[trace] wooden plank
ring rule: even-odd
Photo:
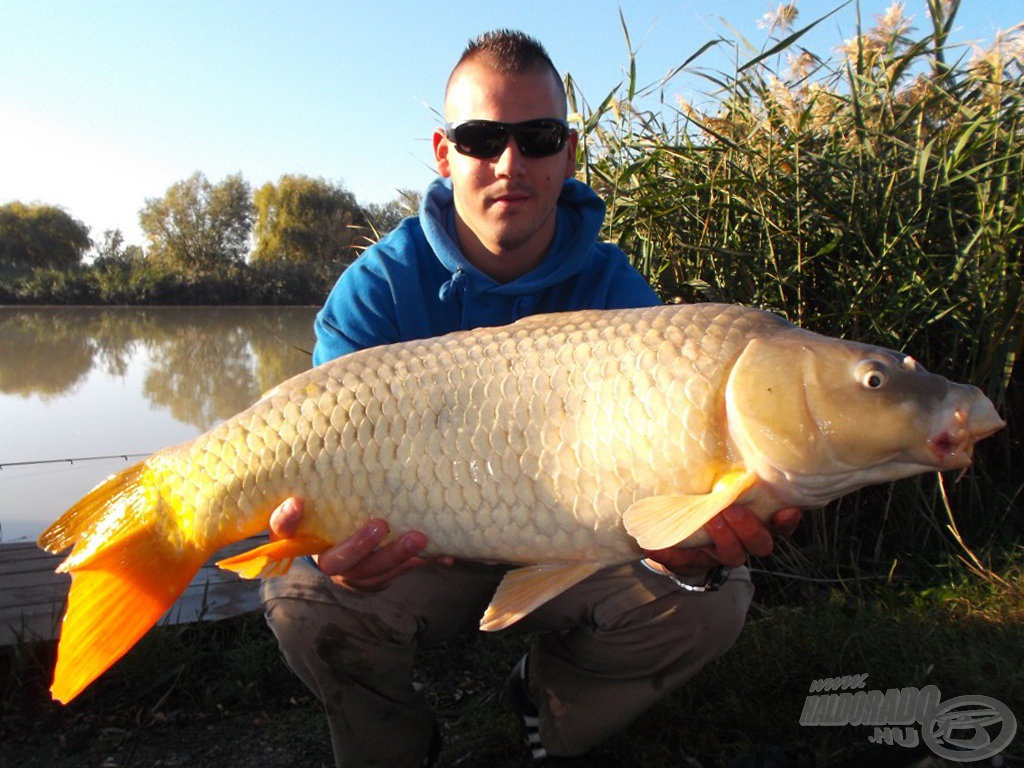
[[[50,640],[58,636],[71,577],[54,572],[64,555],[52,555],[41,550],[34,543],[20,542],[0,545],[0,647],[23,641]],[[219,551],[201,569],[182,595],[163,617],[160,623],[174,624],[227,618],[258,609],[258,580],[241,580],[234,574],[214,566],[216,560],[245,551],[266,542],[265,535],[238,542]]]

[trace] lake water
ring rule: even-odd
[[[76,500],[110,474],[165,446],[188,440],[250,405],[268,388],[309,367],[313,338],[312,324],[315,307],[120,307],[114,308],[0,307],[0,542],[33,539]]]

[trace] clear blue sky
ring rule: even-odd
[[[17,200],[58,204],[91,227],[95,241],[105,229],[121,228],[130,242],[141,242],[136,215],[147,197],[161,196],[171,184],[201,170],[212,182],[238,171],[255,187],[286,173],[304,173],[342,183],[362,204],[391,200],[398,188],[422,189],[434,174],[429,141],[447,74],[469,38],[488,29],[511,26],[536,36],[544,43],[560,71],[573,74],[590,102],[597,103],[621,79],[629,58],[619,18],[620,9],[628,25],[642,83],[653,83],[711,39],[741,34],[756,47],[764,46],[768,35],[757,23],[775,3],[764,0],[520,0],[499,2],[451,0],[444,2],[313,0],[129,0],[0,0],[0,203]],[[1024,5],[1018,0],[964,0],[954,40],[990,44],[996,32],[1024,21]],[[806,41],[810,50],[825,57],[855,33],[856,15],[852,4],[819,26]],[[798,29],[837,6],[840,0],[800,0]],[[705,86],[701,79],[683,74],[667,90],[693,100]],[[919,31],[929,27],[925,0],[906,0],[905,9]],[[891,4],[886,0],[861,0],[861,16],[867,26]],[[711,68],[727,68],[727,59],[704,56],[697,62]]]

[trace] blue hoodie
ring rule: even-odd
[[[528,315],[566,310],[650,306],[661,303],[656,294],[617,247],[597,240],[605,211],[604,203],[588,186],[572,179],[565,182],[558,202],[555,237],[543,261],[532,271],[510,282],[499,283],[471,265],[461,253],[455,232],[454,200],[450,180],[437,178],[428,186],[418,216],[405,219],[393,232],[368,249],[342,273],[315,321],[317,340],[312,360],[316,365],[355,350],[478,327],[504,325]]]

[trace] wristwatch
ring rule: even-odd
[[[699,584],[690,584],[667,568],[657,568],[650,563],[648,559],[644,558],[640,561],[643,566],[651,572],[669,579],[680,588],[692,592],[710,592],[717,591],[729,579],[732,569],[723,565],[719,565],[707,571],[703,582]]]

